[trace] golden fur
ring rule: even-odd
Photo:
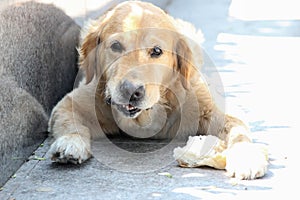
[[[148,3],[132,1],[123,3],[108,12],[90,25],[85,31],[80,49],[80,68],[85,71],[85,78],[78,87],[64,97],[53,110],[49,124],[49,130],[56,139],[51,147],[52,159],[57,162],[69,162],[80,163],[88,159],[91,155],[91,139],[106,134],[118,134],[120,129],[135,137],[146,138],[165,138],[186,137],[190,135],[208,134],[217,136],[226,142],[228,150],[236,143],[252,141],[247,135],[247,129],[241,121],[233,117],[225,115],[219,111],[214,102],[206,84],[202,78],[199,69],[202,63],[201,51],[184,38],[177,21],[158,8]],[[138,102],[138,113],[131,117],[126,116],[119,110],[130,108],[125,106],[122,95],[124,95],[122,90],[124,82],[143,86],[143,99]],[[230,175],[248,179],[257,177],[252,173],[261,174],[262,167],[253,171],[249,170],[240,174],[236,173],[235,164],[231,163]],[[155,46],[159,46],[164,52],[158,56],[152,56]]]

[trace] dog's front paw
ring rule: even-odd
[[[247,142],[241,142],[234,144],[231,148],[227,150],[226,161],[226,165],[225,169],[227,170],[227,175],[233,177],[240,179],[253,179],[258,178],[264,176],[267,170],[268,162],[268,158],[266,150],[259,145]]]
[[[55,141],[51,146],[50,149],[51,159],[55,162],[64,163],[68,163],[80,164],[91,157],[91,153],[90,148],[89,141],[85,141],[83,137],[78,134],[72,134],[68,135],[65,135],[58,138]]]

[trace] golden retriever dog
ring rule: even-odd
[[[239,144],[250,144],[251,140],[248,135],[248,131],[242,121],[222,113],[215,104],[206,83],[200,73],[202,55],[200,49],[193,45],[182,35],[181,27],[178,22],[159,8],[149,3],[134,1],[128,1],[120,4],[93,22],[85,31],[79,51],[80,68],[85,72],[84,80],[70,93],[65,96],[52,111],[51,118],[49,122],[49,132],[53,134],[55,140],[50,149],[53,161],[63,163],[69,162],[80,164],[91,157],[91,140],[101,136],[119,134],[121,130],[129,135],[139,138],[152,138],[159,139],[194,136],[199,135],[215,135],[224,141],[227,149],[232,149],[231,155],[240,159],[228,159],[226,169],[229,175],[245,179],[252,179],[263,176],[266,171],[266,163],[255,159],[257,152],[247,148],[245,152],[238,150],[234,151],[234,145]],[[242,162],[252,163],[245,167]]]

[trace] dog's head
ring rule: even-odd
[[[190,86],[189,80],[191,71],[192,55],[191,51],[186,41],[177,31],[173,23],[173,19],[160,9],[148,3],[136,2],[127,2],[119,5],[107,13],[92,24],[83,40],[80,51],[80,65],[86,72],[86,83],[91,82],[94,78],[98,80],[100,84],[105,83],[104,92],[106,100],[118,113],[124,117],[131,118],[137,118],[141,113],[150,109],[164,98],[167,90],[175,86],[187,90]]]

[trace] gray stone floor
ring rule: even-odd
[[[300,21],[293,14],[294,18],[281,20],[270,15],[268,20],[253,18],[248,13],[247,17],[251,21],[245,21],[242,15],[235,7],[239,6],[236,1],[222,0],[171,0],[160,1],[160,5],[171,15],[191,22],[204,33],[205,40],[203,46],[207,54],[204,72],[208,79],[216,74],[216,71],[210,71],[210,66],[214,65],[218,71],[217,75],[222,78],[222,85],[217,85],[216,91],[224,90],[226,99],[226,112],[238,116],[249,124],[255,142],[268,145],[270,162],[268,173],[264,178],[251,181],[240,181],[226,177],[225,171],[208,168],[200,168],[190,169],[178,167],[175,162],[171,162],[166,158],[160,168],[150,164],[144,168],[146,172],[135,173],[127,170],[112,168],[94,158],[81,166],[52,164],[47,153],[50,143],[48,138],[44,143],[35,153],[1,189],[0,199],[125,199],[235,199],[272,198],[296,198],[297,189],[295,184],[299,176],[296,163],[298,155],[299,127],[297,112],[299,112],[299,95],[297,95],[299,80],[296,70],[300,65],[299,53],[300,49]],[[131,141],[115,141],[125,148],[135,147],[144,151],[150,144],[142,141],[139,146]],[[252,11],[255,18],[255,8],[259,7],[259,1],[249,1],[243,2],[253,5]],[[121,164],[122,157],[111,157],[110,164]],[[268,10],[277,9],[271,6],[264,8],[268,16]],[[152,142],[159,148],[164,142]],[[280,7],[280,12],[284,11],[286,7]],[[290,10],[286,10],[287,16]],[[160,174],[166,172],[170,174]]]

